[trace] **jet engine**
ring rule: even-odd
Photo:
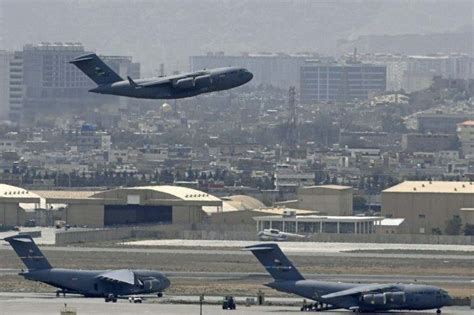
[[[384,293],[387,302],[393,304],[404,304],[406,300],[406,297],[404,292],[388,292]]]
[[[386,298],[385,294],[366,294],[362,296],[362,301],[367,304],[376,305],[385,305],[387,301]]]
[[[147,280],[143,280],[143,289],[146,290],[154,291],[161,290],[161,284],[159,280],[155,279],[149,279]]]
[[[198,87],[206,87],[211,85],[212,83],[212,79],[210,75],[203,75],[195,78],[195,85]]]
[[[185,78],[177,80],[173,85],[175,85],[173,86],[179,89],[187,89],[192,88],[196,85],[195,84],[194,78]]]

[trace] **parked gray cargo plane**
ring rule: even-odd
[[[253,78],[253,74],[244,68],[230,67],[203,70],[195,72],[155,78],[143,79],[135,80],[127,76],[127,81],[123,79],[109,67],[95,54],[90,54],[78,57],[70,61],[98,85],[97,87],[90,90],[90,92],[138,98],[151,99],[177,99],[195,96],[204,93],[231,89],[242,85],[248,82]]]
[[[448,292],[433,286],[394,283],[388,284],[360,284],[333,282],[326,282],[314,280],[306,280],[283,253],[276,243],[266,243],[246,247],[245,249],[251,251],[275,280],[265,285],[276,290],[295,294],[316,301],[314,305],[303,306],[301,310],[321,310],[346,309],[355,312],[370,312],[394,310],[419,310],[436,309],[439,315],[442,307],[452,305],[453,301]]]
[[[159,298],[164,290],[170,286],[170,280],[160,272],[148,270],[130,270],[126,269],[101,271],[53,268],[29,235],[17,235],[5,239],[13,248],[28,269],[26,272],[22,271],[19,275],[23,276],[26,279],[46,283],[59,289],[56,293],[57,296],[68,293],[79,294],[89,297],[101,297],[105,298],[105,302],[116,302],[118,298],[131,295],[150,294],[157,294]]]

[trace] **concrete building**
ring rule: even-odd
[[[244,67],[253,73],[254,79],[248,83],[252,85],[266,85],[280,88],[287,89],[291,86],[299,86],[299,74],[301,65],[303,65],[306,60],[311,59],[320,58],[316,55],[310,54],[282,54],[263,53],[257,54],[227,55],[223,53],[208,53],[207,55],[190,57],[190,70],[195,71],[207,68],[211,68],[231,66]]]
[[[38,45],[25,45],[22,52],[25,93],[24,108],[30,119],[34,117],[36,112],[53,112],[59,109],[63,111],[74,110],[80,110],[86,106],[110,103],[120,103],[117,96],[99,96],[87,91],[96,85],[78,69],[68,62],[75,57],[88,53],[80,43],[42,43]],[[104,56],[104,62],[108,63],[113,70],[122,75],[128,75],[139,78],[139,64],[133,63],[130,57],[114,56]]]
[[[354,99],[363,100],[368,99],[371,93],[378,92],[382,92],[386,90],[386,66],[359,63],[333,64],[317,62],[308,62],[301,66],[300,79],[300,92],[301,102],[307,104],[321,102],[349,101]]]
[[[301,209],[317,211],[322,214],[334,216],[350,216],[353,212],[353,188],[349,186],[331,185],[319,185],[321,186],[302,187],[298,189],[297,198],[298,208]]]
[[[403,89],[408,92],[411,92],[424,89],[430,87],[433,81],[433,76],[441,76],[445,78],[456,79],[467,79],[472,78],[473,74],[471,60],[473,59],[467,55],[461,54],[444,55],[418,55],[408,56],[407,61],[407,66],[403,80]]]
[[[434,113],[427,113],[421,114],[417,116],[418,131],[421,133],[446,134],[456,134],[458,124],[462,122],[470,119],[474,120],[474,116],[470,117],[469,115],[463,114],[451,114],[439,112]]]
[[[407,225],[408,232],[412,234],[430,234],[440,232],[445,233],[447,222],[460,215],[460,209],[474,207],[474,184],[471,182],[453,182],[431,181],[406,181],[402,183],[387,189],[382,192],[382,210],[381,214],[387,218],[405,218]],[[463,222],[464,224],[473,222]]]
[[[310,186],[314,185],[314,173],[305,172],[300,170],[296,167],[292,165],[286,164],[277,164],[275,174],[275,185],[276,189],[282,192],[286,192],[295,193],[298,188],[304,186]]]
[[[23,63],[21,54],[17,52],[12,52],[0,51],[0,120],[8,120],[19,121],[23,105],[24,86],[23,85]]]
[[[4,184],[0,184],[0,224],[13,226],[24,225],[26,221],[34,217],[32,209],[33,210],[40,207],[41,199],[39,195],[21,188]]]
[[[474,120],[468,120],[470,121],[465,121],[459,124],[458,127],[458,136],[461,147],[462,154],[467,158],[472,157],[474,157]]]
[[[402,137],[402,143],[401,141],[403,151],[408,152],[432,152],[452,150],[456,150],[458,147],[458,143],[456,135],[450,134],[423,134],[417,133],[415,134],[403,134]]]
[[[290,233],[307,234],[333,233],[342,234],[375,234],[375,226],[384,218],[380,217],[339,216],[302,215],[283,215],[281,216],[263,216],[255,217],[254,219],[257,223],[257,231],[260,231],[264,229],[277,229],[281,231]]]

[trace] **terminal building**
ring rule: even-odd
[[[474,184],[470,182],[425,181],[406,181],[402,183],[387,189],[382,192],[382,215],[387,218],[405,218],[407,232],[411,234],[436,234],[440,233],[444,234],[449,221],[458,217],[462,219],[462,224],[474,224],[474,217],[469,215],[469,209],[474,207]]]
[[[264,229],[276,229],[286,233],[309,234],[332,233],[343,234],[374,234],[376,230],[376,226],[384,219],[382,217],[348,216],[332,216],[310,215],[294,215],[288,214],[281,216],[260,216],[253,218],[257,223],[257,231],[260,231]]]

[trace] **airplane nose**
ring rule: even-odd
[[[247,71],[246,75],[247,73],[247,82],[253,79],[253,74],[249,71]]]
[[[453,298],[448,294],[447,293],[445,297],[446,301],[445,305],[448,306],[453,306],[454,304]]]
[[[169,287],[170,285],[170,280],[168,278],[164,277],[162,280],[163,285],[163,289],[165,289]]]

